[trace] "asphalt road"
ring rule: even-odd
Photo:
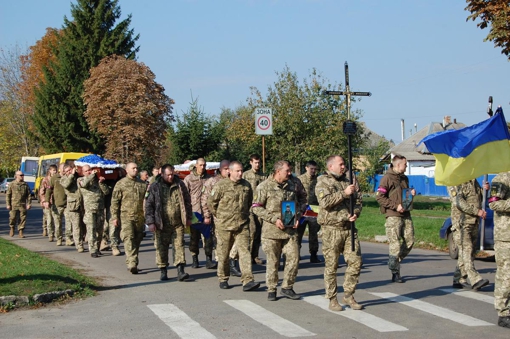
[[[103,286],[97,296],[63,305],[51,305],[37,309],[19,310],[0,315],[0,337],[5,338],[270,338],[297,337],[336,338],[439,338],[451,337],[478,338],[508,338],[510,331],[497,326],[497,315],[493,305],[495,262],[476,260],[477,270],[492,283],[478,293],[470,290],[454,291],[450,290],[455,263],[446,253],[414,249],[402,265],[402,274],[406,281],[403,285],[391,283],[391,276],[387,267],[387,244],[362,243],[364,265],[356,294],[356,300],[366,308],[361,311],[347,310],[335,313],[327,310],[328,301],[324,299],[323,264],[309,264],[308,244],[303,246],[299,272],[294,289],[305,297],[298,301],[280,298],[275,302],[267,301],[264,266],[254,266],[255,279],[263,284],[258,291],[243,292],[238,278],[234,277],[229,282],[233,288],[220,291],[215,271],[205,269],[203,251],[199,257],[202,267],[198,269],[185,268],[192,278],[187,282],[177,282],[175,268],[169,270],[170,281],[159,282],[159,271],[155,264],[155,250],[149,236],[142,243],[139,267],[144,270],[138,276],[127,272],[123,256],[113,257],[109,251],[99,259],[91,258],[89,252],[77,253],[74,247],[59,247],[42,237],[42,212],[37,204],[29,211],[25,239],[8,238],[8,214],[5,208],[5,195],[0,193],[0,236],[26,248],[67,264],[83,272],[100,278]],[[339,295],[341,295],[345,263],[338,271]],[[187,261],[191,262],[190,252],[186,249]]]

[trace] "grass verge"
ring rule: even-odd
[[[94,290],[97,289],[96,281],[89,277],[84,276],[77,271],[57,262],[18,246],[9,241],[0,238],[0,296],[5,296],[9,295],[34,297],[32,295],[55,291],[62,291],[70,288],[76,292],[73,298],[80,298],[90,296],[95,294]],[[8,308],[0,306],[0,310],[6,311]]]

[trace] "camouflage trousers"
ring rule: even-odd
[[[124,217],[121,214],[120,221],[120,228],[121,226],[120,236],[124,244],[124,248],[126,256],[126,264],[128,268],[134,267],[138,266],[139,261],[138,258],[139,248],[142,241],[143,240],[144,222],[143,218],[136,219]]]
[[[299,247],[301,250],[302,239],[304,235],[307,226],[308,224],[309,233],[308,237],[309,245],[309,253],[317,253],[319,248],[318,237],[318,233],[321,228],[317,221],[317,218],[311,217],[306,217],[303,222],[299,225],[298,230],[298,241]]]
[[[293,235],[288,239],[272,239],[262,238],[262,248],[266,255],[266,283],[268,292],[275,292],[279,280],[278,271],[280,260],[282,253],[286,256],[286,262],[284,270],[284,275],[282,283],[282,288],[287,289],[292,289],[298,272],[299,256],[299,247],[297,241],[297,235]]]
[[[199,243],[201,236],[201,232],[198,230],[192,227],[190,227],[190,242],[189,249],[191,254],[194,255],[198,255],[199,253]],[[212,235],[208,238],[203,238],[204,251],[207,257],[208,256],[212,256],[212,254],[214,246],[214,236],[211,234]]]
[[[478,224],[466,224],[462,225],[455,221],[455,225],[452,228],[454,242],[458,249],[458,256],[457,265],[454,273],[453,282],[456,283],[465,283],[467,278],[469,278],[469,282],[473,285],[483,278],[481,276],[476,270],[474,264],[474,258],[476,250],[475,248],[478,235]]]
[[[48,236],[54,236],[54,234],[50,233],[50,230],[54,228],[52,213],[50,208],[47,208],[47,209],[43,207],[43,230],[47,230],[48,234]]]
[[[385,228],[387,237],[389,242],[389,257],[388,266],[392,273],[400,273],[400,263],[410,252],[414,244],[414,227],[411,217],[395,217],[391,216],[386,218]]]
[[[99,251],[100,242],[102,238],[103,226],[103,210],[95,210],[89,211],[85,210],[84,216],[83,220],[86,226],[87,237],[89,249],[89,252],[92,253]]]
[[[494,296],[495,298],[494,304],[499,316],[502,317],[510,316],[510,241],[495,241],[494,248],[497,268],[495,278]]]
[[[253,214],[250,215],[249,234],[249,243],[250,255],[252,259],[256,258],[259,254],[259,250],[261,239],[260,240],[261,232],[261,225],[259,220],[257,216]],[[230,258],[235,260],[239,259],[239,254],[236,243],[235,241],[230,252]],[[258,240],[256,239],[258,235]]]
[[[173,261],[173,265],[176,266],[180,264],[186,264],[185,258],[184,241],[184,225],[174,226],[165,223],[162,230],[156,229],[155,235],[156,263],[159,268],[166,268],[169,264],[169,247],[172,243]]]
[[[345,294],[354,295],[359,278],[362,264],[360,245],[356,230],[355,237],[355,251],[352,251],[351,242],[351,228],[323,227],[322,242],[322,248],[325,261],[324,280],[325,284],[326,298],[330,299],[337,296],[337,272],[339,256],[343,254],[347,266],[344,277],[343,289]]]
[[[25,207],[17,206],[12,206],[10,211],[9,214],[9,224],[10,228],[15,228],[16,224],[18,225],[18,231],[25,229],[27,211]]]
[[[53,204],[52,206],[51,204],[51,213],[53,222],[51,228],[49,225],[48,229],[48,233],[55,236],[57,240],[62,240],[62,232],[64,216],[66,208],[65,206],[57,206]]]
[[[117,248],[118,250],[118,247],[121,241],[120,238],[120,227],[115,227],[112,225],[110,225],[111,213],[110,209],[106,207],[105,212],[105,220],[104,225],[103,240],[107,241],[108,242],[109,241],[112,248]]]
[[[218,265],[217,274],[220,282],[228,281],[230,274],[229,257],[229,252],[235,242],[239,255],[239,263],[241,271],[241,281],[243,285],[255,279],[252,273],[251,256],[249,248],[250,244],[249,227],[244,227],[237,231],[232,231],[216,229],[217,246],[216,250],[218,258]]]
[[[72,231],[72,235],[75,245],[76,249],[83,247],[83,243],[85,232],[85,228],[82,222],[82,213],[79,211],[66,211],[66,231],[67,233],[68,224]]]

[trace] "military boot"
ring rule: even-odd
[[[58,246],[62,246],[62,240],[61,239],[57,239],[56,245]]]
[[[116,246],[112,247],[112,255],[115,256],[120,256],[121,254],[120,249],[119,251],[118,247],[114,247]]]
[[[14,228],[12,227],[11,226],[9,236],[12,237],[14,236]]]
[[[160,269],[161,273],[160,278],[161,281],[165,281],[168,280],[167,272],[167,268],[165,267]]]
[[[356,302],[356,301],[353,296],[354,295],[345,294],[342,301],[343,303],[351,307],[352,310],[360,310],[364,307],[363,306]]]
[[[183,281],[189,278],[189,274],[187,273],[185,273],[184,269],[185,265],[183,264],[178,264],[177,267],[177,276],[179,281]]]
[[[318,263],[322,262],[317,255],[317,254],[316,250],[315,252],[311,252],[310,257],[310,262],[313,263]]]
[[[197,255],[193,255],[192,258],[192,263],[191,267],[193,268],[197,268],[201,267],[199,265],[198,257]]]
[[[498,318],[498,326],[510,328],[510,316],[503,316]]]
[[[43,229],[43,235],[42,233],[43,237],[44,237],[48,235],[47,233],[47,229]]]
[[[343,309],[342,307],[338,302],[336,295],[335,297],[331,298],[329,304],[329,310],[335,311],[340,312],[338,311],[343,311]]]
[[[236,264],[236,260],[234,259],[229,259],[230,273],[231,276],[241,277],[242,276],[241,272],[237,269]]]
[[[25,238],[24,233],[23,235],[23,230],[19,230],[19,238]]]
[[[66,246],[73,246],[75,245],[74,241],[70,238],[67,238],[66,241]]]
[[[404,281],[401,277],[399,272],[395,272],[397,273],[392,273],[392,282],[400,283],[404,283]]]
[[[217,267],[217,263],[213,262],[212,260],[212,256],[206,256],[206,268],[209,269],[216,269]]]

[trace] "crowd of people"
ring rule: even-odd
[[[102,250],[111,249],[114,256],[121,255],[119,244],[123,242],[127,269],[132,274],[138,274],[138,253],[146,226],[154,235],[157,265],[161,272],[160,280],[168,280],[169,249],[172,244],[173,260],[179,282],[187,280],[184,239],[185,228],[191,229],[189,249],[192,259],[191,268],[199,268],[199,244],[202,239],[207,269],[217,269],[220,289],[229,289],[229,276],[240,276],[244,292],[260,288],[252,272],[252,264],[264,264],[259,257],[259,247],[266,255],[266,284],[269,301],[276,301],[280,261],[284,257],[284,267],[280,295],[295,300],[302,298],[293,290],[298,271],[302,238],[308,225],[310,262],[320,264],[318,234],[322,231],[322,248],[325,264],[324,274],[325,296],[329,301],[329,309],[338,312],[344,310],[337,297],[337,272],[339,256],[343,255],[347,265],[344,277],[342,303],[355,311],[364,308],[354,298],[362,264],[361,248],[356,229],[350,226],[361,216],[362,197],[355,179],[349,177],[343,157],[335,154],[327,158],[325,172],[318,176],[318,165],[314,160],[306,163],[306,173],[298,177],[293,176],[291,165],[285,160],[277,161],[268,178],[260,170],[260,157],[254,153],[250,158],[251,169],[244,172],[241,162],[222,160],[215,176],[207,174],[205,159],[201,158],[190,169],[190,174],[181,180],[170,163],[154,169],[151,178],[145,170],[139,173],[136,163],[127,163],[125,177],[115,182],[110,182],[88,165],[82,166],[81,177],[72,165],[50,166],[47,175],[41,183],[39,198],[43,208],[43,236],[59,245],[75,246],[78,252],[84,252],[85,235],[92,258],[100,258]],[[411,252],[414,242],[414,228],[411,216],[412,198],[416,193],[405,174],[407,163],[406,157],[395,155],[377,190],[376,198],[386,219],[385,226],[389,244],[388,266],[393,283],[406,282],[401,273],[401,261]],[[453,277],[453,288],[479,290],[490,283],[475,270],[474,258],[479,219],[487,217],[482,205],[482,189],[475,179],[461,185],[448,188],[452,206],[452,218],[454,239],[459,249],[459,257]],[[489,207],[495,211],[494,237],[497,268],[495,287],[495,306],[498,312],[498,325],[510,328],[510,172],[497,175],[490,186]],[[17,223],[19,236],[23,238],[27,210],[31,207],[30,191],[19,170],[15,180],[8,188],[6,205],[10,213],[9,225],[12,238]],[[311,205],[319,205],[317,217],[306,213]],[[212,257],[216,250],[216,262]]]

